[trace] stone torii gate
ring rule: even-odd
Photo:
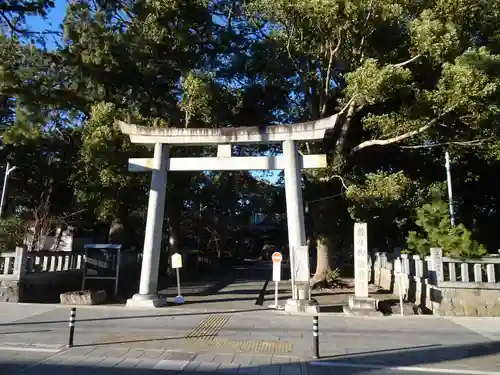
[[[327,131],[335,127],[338,115],[315,121],[285,125],[272,125],[265,127],[213,128],[155,128],[133,125],[117,121],[122,133],[128,135],[132,143],[155,145],[153,158],[135,158],[129,160],[129,172],[152,172],[143,253],[139,292],[126,302],[129,307],[157,307],[166,305],[166,300],[157,295],[157,284],[162,237],[167,178],[167,171],[203,171],[210,170],[229,171],[252,170],[284,170],[288,235],[292,273],[293,297],[286,303],[285,310],[290,312],[305,311],[316,312],[317,307],[310,295],[309,278],[310,274],[306,241],[300,170],[304,168],[326,168],[326,155],[299,155],[297,141],[313,141],[323,139]],[[258,143],[282,143],[283,156],[268,156],[234,157],[232,155],[232,144],[255,144]],[[169,148],[171,146],[196,146],[217,145],[217,157],[195,157],[169,158]]]

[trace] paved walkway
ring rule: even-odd
[[[233,267],[231,274],[226,277],[230,282],[217,291],[212,288],[200,288],[184,287],[181,279],[181,293],[185,298],[184,308],[197,309],[211,311],[219,310],[224,311],[264,309],[273,302],[274,296],[274,284],[268,281],[272,274],[272,263],[269,261],[255,261],[253,262],[247,262],[243,265]],[[291,297],[291,285],[289,280],[280,282],[279,299],[284,302]],[[170,302],[178,294],[176,285],[159,292],[167,296]],[[288,268],[284,265],[283,273],[288,273]]]
[[[145,373],[154,369],[175,372],[219,372],[246,373],[254,375],[335,375],[395,374],[402,369],[408,374],[413,375],[422,371],[432,374],[500,375],[500,319],[442,318],[429,316],[349,317],[337,314],[321,315],[320,320],[320,361],[311,362],[312,320],[310,316],[292,316],[266,307],[273,302],[272,285],[268,285],[269,294],[262,293],[266,277],[270,271],[270,265],[261,264],[251,270],[243,268],[235,281],[212,296],[194,294],[186,297],[188,304],[152,310],[134,310],[119,306],[78,307],[77,312],[74,348],[67,350],[69,308],[58,305],[45,305],[0,303],[0,374],[30,373],[35,374],[63,374],[75,372],[105,374],[135,372]],[[284,304],[289,292],[284,282],[280,302]]]
[[[192,283],[185,286],[181,285],[181,292],[185,298],[184,308],[196,309],[208,311],[225,311],[266,309],[269,305],[274,304],[275,292],[275,284],[270,279],[272,275],[272,261],[252,261],[239,266],[234,266],[231,274],[226,277],[227,281],[232,280],[218,290],[214,290],[216,283],[203,287],[196,283]],[[313,290],[313,296],[327,312],[342,312],[342,306],[347,304],[349,295],[353,293],[352,287],[333,291],[325,290]],[[289,266],[284,263],[282,271],[283,281],[279,282],[279,290],[278,297],[280,302],[283,306],[288,299],[292,297],[292,290],[290,280],[285,280],[289,275]],[[177,289],[175,285],[159,293],[168,296],[170,302],[177,294]],[[377,295],[378,300],[393,297],[390,295]],[[370,286],[370,293],[374,293],[378,288]]]
[[[98,367],[116,365],[141,369],[179,365],[185,371],[193,370],[210,372],[210,368],[237,372],[252,371],[272,375],[281,370],[297,375],[301,364],[311,361],[311,317],[291,316],[281,312],[261,310],[221,311],[209,312],[186,308],[170,308],[147,311],[113,307],[78,308],[75,336],[75,349],[65,350],[68,337],[68,308],[33,305],[0,304],[0,352],[39,355],[39,351],[56,356],[38,365],[39,370],[59,366],[58,373],[71,364],[80,363],[80,367],[94,365]],[[456,373],[473,375],[475,370],[490,375],[500,371],[500,342],[479,332],[495,324],[498,328],[500,320],[475,321],[474,331],[450,319],[425,316],[401,317],[397,316],[364,318],[330,315],[320,318],[320,340],[321,362],[334,361],[334,367],[311,366],[322,374],[335,368],[335,373],[358,374],[382,372],[399,366],[429,369],[452,369]],[[12,365],[0,367],[0,374],[4,373],[2,368],[20,369],[28,366],[19,362],[22,355],[12,359],[8,355],[3,363]],[[379,368],[365,368],[376,364]],[[353,365],[358,367],[343,367]]]
[[[310,362],[296,357],[275,355],[259,355],[204,352],[200,353],[168,351],[162,350],[112,349],[100,347],[80,347],[66,350],[55,354],[51,353],[2,351],[0,348],[0,374],[66,375],[85,374],[91,373],[99,375],[122,374],[157,374],[159,369],[163,373],[191,373],[195,374],[208,373],[228,373],[236,375],[366,375],[395,375],[402,372],[411,375],[423,374],[470,375],[499,375],[500,372],[454,367],[433,367],[428,365],[412,366],[395,365],[382,363],[370,364],[352,360],[328,361],[319,360]]]

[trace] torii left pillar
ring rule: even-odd
[[[152,169],[152,175],[148,206],[145,234],[139,293],[135,294],[132,298],[128,299],[126,305],[128,307],[159,307],[167,304],[166,299],[162,298],[158,295],[158,275],[162,240],[167,180],[167,168],[169,148],[167,144],[156,143],[154,149],[154,153]]]

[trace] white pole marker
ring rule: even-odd
[[[274,304],[269,306],[270,308],[274,308],[279,310],[284,309],[278,305],[278,299],[279,281],[281,281],[281,270],[282,254],[278,252],[274,252],[272,255],[273,269],[272,278],[275,283],[275,300]]]

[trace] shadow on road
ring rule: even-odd
[[[484,371],[484,374],[494,375],[500,375],[498,365],[500,358],[490,358],[500,353],[500,341],[493,341],[480,343],[461,345],[434,345],[422,347],[354,353],[347,355],[325,356],[312,364],[323,366],[330,364],[336,368],[350,368],[351,373],[362,373],[369,367],[376,369],[403,367],[422,367],[436,366],[435,368],[453,369],[449,374],[472,374],[476,371]],[[359,368],[352,368],[355,364]],[[433,371],[427,371],[429,374]]]
[[[71,357],[62,352],[46,361],[33,364],[26,360],[3,361],[0,365],[0,374],[11,374],[19,372],[26,374],[72,374],[76,370],[83,373],[132,375],[152,373],[159,370],[164,371],[189,373],[195,370],[197,374],[219,372],[246,374],[298,375],[315,374],[357,375],[394,374],[403,373],[414,375],[423,373],[453,375],[461,374],[468,375],[499,375],[497,366],[498,358],[487,358],[500,353],[500,341],[492,342],[450,346],[429,345],[421,347],[363,352],[324,358],[309,363],[280,356],[271,357],[263,354],[253,353],[251,361],[261,362],[267,358],[273,364],[262,364],[238,365],[234,356],[233,362],[222,364],[197,362],[195,357],[191,362],[167,359],[162,361],[137,358],[85,357]]]
[[[77,322],[109,321],[124,320],[129,320],[146,319],[166,317],[193,316],[213,315],[230,314],[234,314],[249,313],[259,311],[273,310],[268,308],[260,308],[256,309],[252,309],[219,311],[196,311],[161,314],[122,316],[114,316],[99,318],[79,319],[77,316]],[[19,326],[49,324],[54,324],[67,323],[69,320],[47,320],[43,321],[34,321],[18,322],[0,323],[0,327]]]
[[[252,265],[235,267],[230,275],[225,276],[219,281],[203,287],[203,282],[193,282],[182,286],[187,290],[182,292],[184,297],[202,297],[198,300],[190,301],[188,298],[182,306],[194,306],[199,307],[200,311],[183,311],[181,306],[170,304],[166,308],[169,312],[163,314],[158,310],[159,314],[148,314],[146,315],[134,314],[127,316],[118,316],[80,319],[77,315],[77,321],[83,322],[121,320],[129,320],[168,317],[190,316],[222,314],[231,314],[271,310],[265,307],[257,308],[250,305],[246,308],[242,308],[242,304],[234,304],[237,305],[233,310],[230,306],[217,309],[217,311],[205,311],[200,308],[204,308],[210,309],[210,303],[239,302],[244,302],[246,301],[251,303],[257,299],[256,305],[262,306],[264,301],[264,297],[267,293],[266,288],[255,290],[255,282],[261,282],[267,286],[270,269],[270,264],[264,263],[258,266]],[[37,320],[33,316],[31,321],[20,321],[5,323],[0,323],[0,327],[9,326],[23,326],[45,324],[51,324],[66,323],[66,320]],[[166,297],[172,297],[172,295],[178,295],[176,291],[165,290],[158,293]],[[223,290],[233,283],[239,287],[232,290]],[[252,284],[252,287],[248,289],[239,289],[246,284]],[[62,309],[67,306],[60,305]],[[232,293],[236,297],[230,297]],[[129,312],[124,309],[123,312]],[[191,287],[192,291],[188,291]]]
[[[77,344],[72,346],[76,348],[79,347],[90,347],[99,346],[118,345],[126,344],[145,343],[158,342],[167,341],[178,342],[182,340],[186,340],[186,337],[183,335],[179,336],[173,337],[165,337],[145,339],[129,340],[117,340],[97,342],[89,344]],[[204,339],[211,337],[210,333],[205,335],[190,335],[188,339]]]
[[[10,331],[0,332],[0,335],[7,335],[25,333],[38,333],[47,332],[51,332],[51,330],[49,329],[45,329],[43,330],[38,330],[20,331]]]

